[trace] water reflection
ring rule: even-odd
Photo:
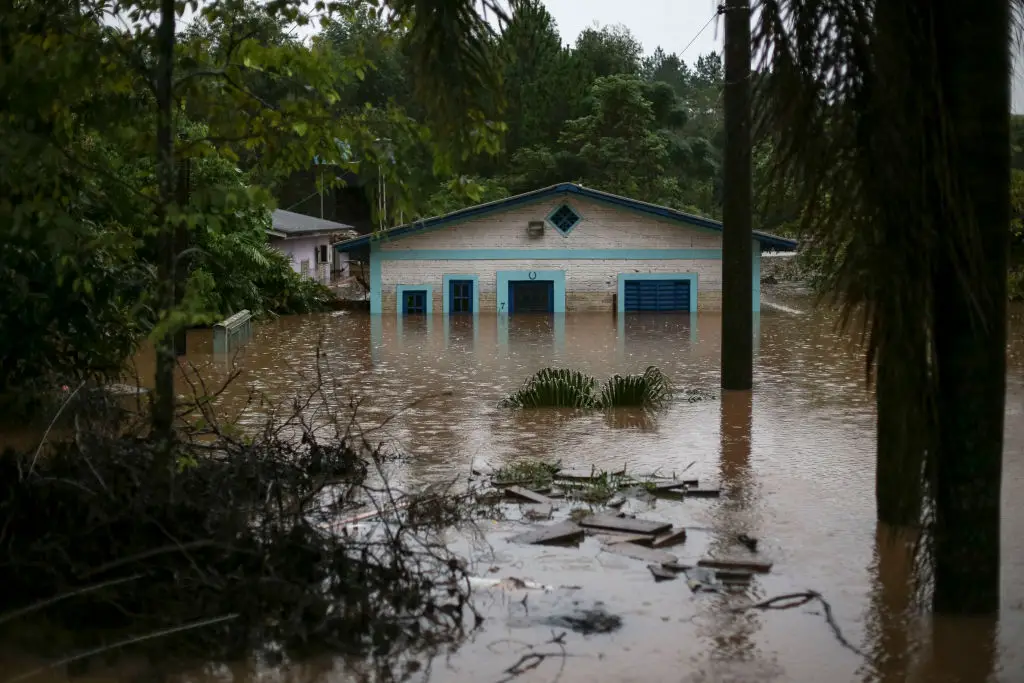
[[[596,638],[572,645],[582,656],[571,661],[560,681],[772,681],[799,683],[858,680],[881,683],[946,681],[1019,683],[1024,657],[1017,645],[1024,640],[1024,498],[1012,495],[1024,482],[1024,379],[1024,321],[1018,313],[1012,324],[1007,403],[1004,517],[1004,607],[998,632],[1003,648],[994,648],[995,625],[973,621],[922,621],[909,607],[907,548],[884,539],[874,520],[874,401],[864,387],[863,354],[836,331],[828,312],[793,316],[765,311],[761,316],[754,394],[726,393],[719,402],[674,403],[653,422],[633,411],[585,414],[562,411],[516,412],[498,408],[498,400],[543,366],[573,367],[603,380],[614,373],[634,373],[656,364],[679,387],[717,388],[721,322],[717,314],[646,316],[572,314],[553,316],[435,316],[417,321],[353,314],[295,317],[260,324],[238,359],[242,373],[236,386],[221,396],[221,406],[232,412],[246,404],[250,388],[284,400],[306,385],[319,345],[329,364],[328,379],[338,387],[337,406],[359,397],[366,425],[389,420],[377,436],[400,445],[410,456],[394,473],[409,488],[463,476],[475,455],[496,465],[526,457],[604,468],[680,471],[694,461],[691,473],[724,489],[721,500],[660,503],[647,514],[683,525],[710,527],[707,548],[696,534],[678,552],[687,559],[742,550],[732,542],[740,532],[760,538],[759,553],[776,565],[755,583],[754,599],[812,588],[827,596],[846,636],[871,654],[867,666],[837,644],[819,615],[802,610],[732,613],[733,600],[691,595],[682,581],[654,584],[642,563],[540,550],[525,560],[502,541],[497,554],[512,560],[508,571],[546,582],[584,585],[590,596],[618,607],[627,626],[611,640]],[[476,682],[494,659],[485,641],[465,647],[458,673],[446,672],[444,680]],[[215,379],[226,374],[205,332],[189,333],[188,360]],[[152,376],[152,358],[142,353],[138,366],[143,379]],[[809,310],[807,300],[781,300],[793,308]],[[260,415],[247,412],[248,425],[259,425]],[[548,630],[527,637],[541,641],[551,638]]]
[[[871,660],[864,677],[865,683],[902,683],[908,679],[918,639],[909,632],[915,627],[916,614],[912,611],[914,591],[913,564],[914,560],[915,534],[907,530],[895,529],[879,522],[876,530],[874,563],[870,570],[874,575],[874,584],[870,597],[870,608],[865,621],[865,631]]]
[[[709,556],[720,558],[743,557],[737,538],[741,533],[757,538],[761,534],[751,514],[751,505],[755,494],[750,465],[752,440],[753,402],[752,391],[722,391],[719,420],[720,443],[719,472],[722,497],[711,514],[714,533],[708,549]],[[756,636],[764,616],[756,610],[738,611],[734,608],[747,603],[748,599],[758,600],[764,597],[759,583],[755,582],[745,595],[722,595],[710,609],[707,636],[711,642],[711,661],[728,663],[734,668],[737,663],[749,664],[759,659]]]

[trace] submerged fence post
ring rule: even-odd
[[[213,345],[215,354],[225,354],[244,345],[252,337],[252,317],[249,309],[244,309],[225,319],[213,325]]]

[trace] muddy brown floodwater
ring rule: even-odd
[[[661,501],[635,511],[695,529],[686,544],[673,551],[683,562],[720,549],[739,532],[760,538],[760,553],[775,563],[771,573],[757,578],[745,596],[692,595],[683,580],[654,583],[643,562],[602,552],[592,539],[577,549],[509,545],[504,539],[522,526],[512,522],[492,523],[487,544],[452,541],[481,575],[528,578],[543,584],[581,588],[529,594],[480,593],[480,603],[489,618],[482,631],[450,658],[434,662],[432,680],[472,683],[502,680],[525,644],[540,644],[552,637],[551,617],[596,605],[622,618],[622,628],[611,634],[565,636],[565,658],[552,657],[515,680],[577,682],[864,682],[1018,683],[1024,680],[1024,500],[1018,493],[1024,485],[1024,309],[1013,309],[1008,387],[1003,502],[1003,587],[1000,619],[933,619],[906,611],[910,601],[909,563],[903,544],[875,524],[873,507],[874,407],[864,385],[863,354],[833,331],[831,314],[813,311],[808,297],[779,290],[767,296],[790,310],[767,309],[757,317],[754,393],[699,403],[677,403],[652,424],[632,414],[569,416],[555,412],[512,414],[497,407],[498,399],[542,366],[569,366],[601,378],[656,365],[680,386],[717,388],[721,321],[717,315],[617,318],[607,315],[402,321],[347,313],[287,318],[260,325],[238,360],[244,373],[228,393],[226,403],[241,408],[249,386],[281,398],[304,386],[314,367],[319,338],[340,396],[365,398],[360,422],[373,425],[425,396],[433,396],[394,416],[383,435],[412,454],[399,473],[408,487],[465,476],[474,457],[498,465],[526,456],[642,471],[683,469],[723,488],[721,500]],[[734,612],[734,607],[781,593],[816,590],[827,599],[841,633],[863,656],[843,647],[826,622],[819,604],[788,610]],[[325,661],[259,677],[300,682],[346,680],[339,664]],[[227,373],[228,360],[214,357],[208,332],[189,335],[189,358],[211,377]],[[204,683],[250,677],[229,666],[190,677]],[[148,377],[152,362],[143,357],[139,372]],[[558,653],[557,644],[537,650]]]

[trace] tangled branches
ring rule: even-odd
[[[782,610],[800,607],[814,601],[818,601],[822,605],[826,621],[835,637],[842,646],[861,657],[866,657],[864,652],[851,643],[843,634],[834,618],[831,607],[821,594],[815,591],[808,591],[804,592],[780,595],[763,601],[739,607],[733,609],[734,612],[742,612],[754,609],[765,610]]]
[[[150,657],[233,659],[256,655],[290,658],[326,651],[372,663],[377,676],[396,677],[411,658],[457,643],[472,616],[466,573],[434,532],[461,519],[464,500],[446,493],[416,496],[398,494],[386,485],[384,454],[355,427],[355,414],[339,419],[318,372],[318,383],[284,410],[272,410],[259,433],[246,435],[218,422],[214,407],[217,394],[195,383],[192,402],[180,413],[182,428],[172,455],[150,442],[139,424],[110,424],[109,412],[98,425],[80,421],[74,438],[48,443],[46,453],[9,453],[0,460],[0,478],[7,484],[0,493],[0,628],[34,652],[66,662],[85,656],[66,657],[69,650],[99,655],[112,642],[145,650]],[[354,531],[337,521],[374,507],[381,513],[371,531]]]

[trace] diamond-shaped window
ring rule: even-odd
[[[548,220],[558,231],[564,235],[568,235],[571,230],[580,222],[581,218],[571,207],[563,204],[550,215]]]

